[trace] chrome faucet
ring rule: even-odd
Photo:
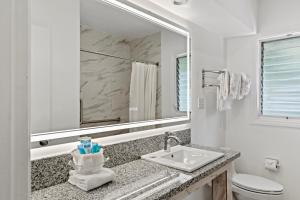
[[[170,152],[170,146],[171,148],[170,140],[172,139],[176,141],[178,145],[179,144],[182,144],[182,141],[176,136],[169,132],[165,132],[164,141],[164,151],[169,152]]]

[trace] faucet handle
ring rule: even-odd
[[[168,131],[164,133],[164,149],[165,151],[169,151],[169,145],[168,141],[170,134],[170,132]]]

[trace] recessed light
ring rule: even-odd
[[[183,5],[187,3],[189,1],[187,0],[173,0],[173,4],[176,5]]]

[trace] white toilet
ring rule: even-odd
[[[234,195],[237,199],[235,200],[281,200],[283,199],[282,194],[283,196],[283,186],[280,184],[265,178],[257,176],[246,174],[242,174],[236,173],[234,172],[232,176],[232,188]]]

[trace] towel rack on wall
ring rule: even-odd
[[[202,88],[209,87],[219,87],[219,84],[213,83],[208,83],[206,78],[212,78],[216,79],[218,77],[211,77],[207,76],[208,73],[215,74],[221,74],[225,72],[224,70],[208,70],[202,69]]]
[[[103,56],[105,56],[118,59],[129,61],[134,62],[138,62],[148,64],[152,64],[158,66],[161,64],[158,62],[143,61],[135,60],[130,58],[126,58],[113,55],[108,54],[101,52],[90,51],[88,50],[80,49],[81,52],[89,53],[91,54],[95,54]]]
[[[82,120],[81,125],[86,124],[102,123],[111,122],[120,122],[121,120],[121,118],[119,117],[117,118],[107,119],[95,120],[87,121],[83,121]]]

